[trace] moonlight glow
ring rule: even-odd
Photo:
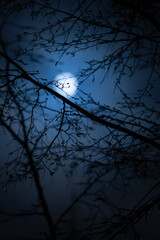
[[[56,91],[62,95],[67,98],[74,96],[76,92],[78,84],[77,85],[77,81],[76,79],[71,73],[65,72],[64,73],[58,74],[55,79],[56,83],[55,85]]]

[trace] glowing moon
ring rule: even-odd
[[[57,92],[67,98],[74,96],[76,92],[78,84],[77,85],[77,81],[76,79],[72,74],[67,72],[63,72],[63,73],[57,75],[55,79],[55,88]]]

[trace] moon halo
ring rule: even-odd
[[[69,98],[75,95],[78,85],[76,78],[76,77],[72,76],[74,75],[68,72],[64,72],[62,73],[61,73],[57,75],[56,74],[55,81],[55,90],[60,94],[67,98]]]

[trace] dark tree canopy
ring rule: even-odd
[[[1,186],[0,215],[0,238],[5,239],[84,239],[89,240],[116,239],[146,239],[147,234],[155,239],[156,234],[160,234],[158,224],[154,226],[155,232],[147,230],[147,226],[153,222],[159,221],[160,195],[160,100],[159,92],[160,80],[159,58],[160,54],[160,4],[158,0],[147,1],[115,0],[82,0],[72,1],[54,0],[36,1],[32,0],[20,1],[13,1],[1,0],[0,5],[0,121],[1,145],[0,182]],[[71,72],[77,78],[78,84],[77,92],[74,96],[62,95],[55,90],[59,86],[56,80],[56,75],[63,72]],[[13,200],[17,192],[26,195],[25,191],[30,191],[31,199],[25,199],[24,209],[19,209],[18,202],[22,205],[21,196],[14,205],[8,199],[12,191]],[[34,230],[28,230],[23,221],[27,221]],[[70,183],[67,188],[66,182]]]

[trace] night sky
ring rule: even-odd
[[[160,198],[159,194],[160,186],[160,169],[159,160],[160,154],[159,95],[159,63],[158,59],[160,38],[158,30],[160,26],[159,18],[160,4],[155,0],[151,3],[126,0],[118,1],[114,0],[72,1],[31,1],[33,0],[11,2],[2,0],[0,4],[0,135],[0,240],[23,239],[53,239],[62,240],[77,239],[96,240],[105,239],[121,240],[125,239],[156,240],[160,238],[159,222],[160,216]],[[68,72],[76,78],[78,85],[75,95],[65,99],[55,95],[56,75]],[[40,195],[38,193],[32,166],[33,161],[47,206],[56,230],[54,237],[49,235],[49,229]],[[36,81],[39,85],[30,82],[30,77]],[[108,122],[118,127],[106,126]],[[124,132],[121,127],[129,130]],[[17,141],[20,137],[23,143]]]

